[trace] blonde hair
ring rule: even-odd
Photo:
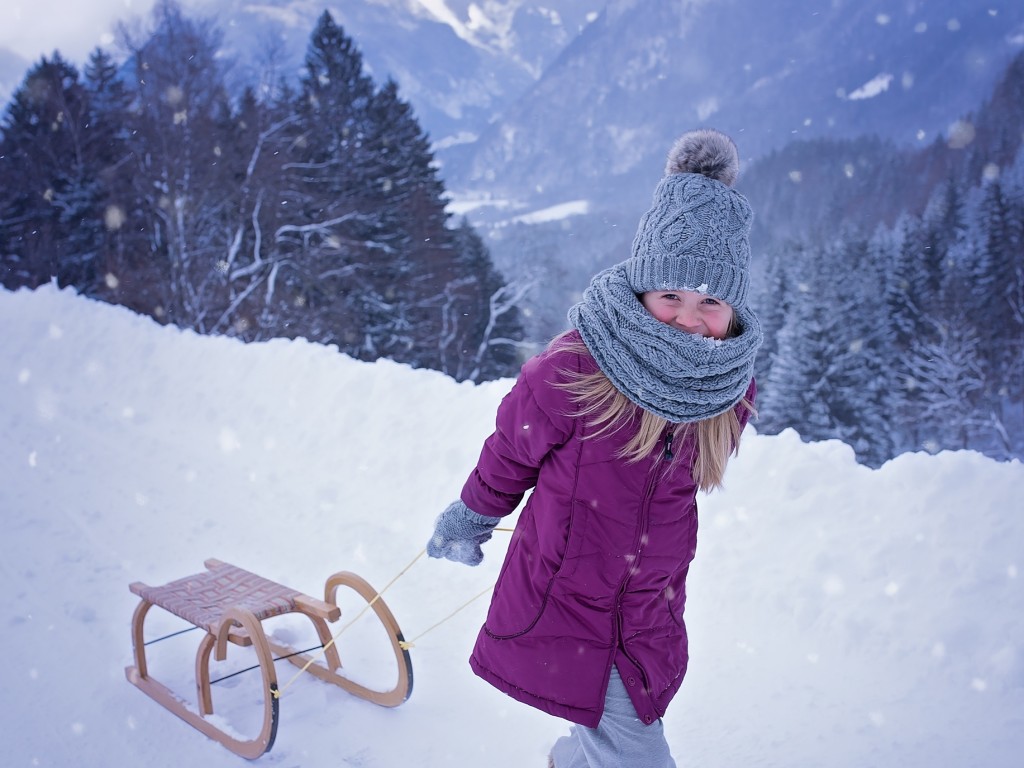
[[[591,417],[597,431],[584,439],[613,434],[636,418],[639,422],[639,428],[616,455],[630,463],[636,463],[658,451],[661,437],[671,425],[673,440],[679,446],[689,435],[694,434],[697,448],[691,473],[699,489],[706,492],[721,487],[727,463],[731,455],[738,452],[741,428],[740,420],[734,408],[714,417],[689,424],[675,424],[640,407],[631,401],[616,388],[604,373],[599,370],[589,374],[576,371],[564,370],[567,381],[554,384],[569,393],[573,402],[580,408],[576,415]],[[580,339],[561,343],[564,351],[590,355],[589,351]],[[756,413],[752,403],[744,397],[739,404],[752,414]]]

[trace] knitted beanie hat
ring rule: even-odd
[[[749,281],[751,209],[745,197],[731,187],[738,173],[739,163],[736,147],[730,138],[716,130],[702,129],[683,134],[675,143],[669,153],[664,176],[654,192],[652,206],[642,218],[633,242],[631,256],[625,263],[629,284],[637,294],[653,290],[691,290],[709,294],[740,310],[746,305]]]

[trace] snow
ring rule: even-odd
[[[448,25],[462,39],[471,43],[475,43],[473,37],[462,22],[458,18],[447,6],[444,0],[417,0],[417,4],[423,7],[426,11],[440,22]]]
[[[479,568],[420,558],[435,516],[458,492],[510,380],[474,386],[384,361],[364,364],[300,340],[248,344],[181,331],[47,285],[35,291],[0,292],[0,462],[4,469],[0,503],[6,523],[1,635],[9,670],[4,708],[7,763],[14,766],[241,766],[244,761],[186,725],[125,681],[123,668],[133,662],[128,624],[137,601],[127,588],[134,580],[156,585],[202,570],[205,558],[216,557],[316,596],[332,572],[351,569],[379,588],[414,563],[384,596],[414,648],[412,698],[396,709],[379,708],[279,661],[277,676],[284,689],[277,742],[261,763],[286,766],[542,767],[550,744],[568,725],[506,698],[473,676],[465,662],[486,608],[486,598],[430,629],[495,580],[508,534],[495,535]],[[874,471],[855,463],[851,449],[837,441],[805,445],[793,431],[770,437],[749,430],[723,490],[701,500],[701,541],[689,582],[690,673],[666,718],[666,731],[680,767],[790,766],[795,767],[1016,768],[1024,752],[1024,562],[1024,465],[995,462],[973,452],[903,455]],[[372,622],[362,622],[338,640],[350,676],[386,684],[392,671]],[[259,673],[249,671],[214,686],[217,721],[245,733],[259,715]],[[151,671],[191,702],[195,632],[151,646]],[[284,618],[266,623],[273,636],[302,644],[305,625]],[[245,650],[231,648],[224,671],[246,667]],[[178,627],[151,611],[151,636]]]
[[[886,73],[881,73],[873,78],[869,81],[849,94],[848,99],[855,100],[869,99],[877,96],[887,91],[893,78],[892,74]]]
[[[536,224],[562,220],[577,215],[583,215],[589,212],[591,203],[587,200],[573,200],[551,206],[544,209],[517,216],[511,219],[510,223]]]
[[[493,226],[500,227],[515,224],[539,224],[563,221],[575,216],[587,214],[591,208],[591,201],[587,199],[574,199],[522,214],[496,219]],[[489,209],[499,212],[523,208],[523,204],[511,200],[494,198],[478,195],[462,196],[450,193],[446,209],[451,215],[462,216],[477,211]]]
[[[492,48],[505,51],[511,50],[514,46],[513,39],[514,35],[513,24],[519,7],[519,3],[484,3],[482,8],[478,3],[470,3],[465,12],[467,17],[465,22],[460,19],[456,11],[452,10],[444,0],[415,0],[414,5],[419,5],[430,16],[438,22],[449,26],[458,37],[470,44],[483,49]],[[557,14],[547,16],[551,24],[561,24]]]

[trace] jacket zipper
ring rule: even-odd
[[[634,556],[620,585],[616,602],[616,620],[618,639],[624,653],[639,671],[642,677],[645,690],[650,691],[646,676],[646,672],[636,659],[626,651],[623,633],[621,600],[635,569],[638,565],[647,528],[650,504],[658,478],[661,473],[659,462],[655,461],[646,486],[641,506],[640,524],[637,538],[634,545]],[[670,460],[674,457],[671,448],[674,432],[670,426],[665,436],[665,449],[662,456],[662,460]]]

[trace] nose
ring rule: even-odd
[[[676,313],[675,320],[677,326],[684,330],[691,332],[699,326],[699,321],[696,310],[690,307],[684,306],[680,306]]]

